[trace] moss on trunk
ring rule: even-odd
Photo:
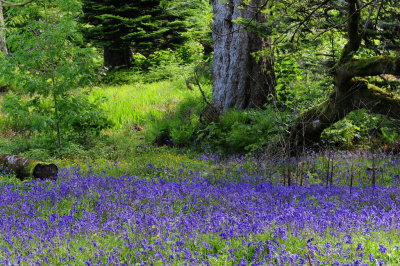
[[[31,177],[45,179],[55,179],[58,173],[58,168],[55,164],[47,163],[42,162],[19,156],[14,155],[10,155],[0,154],[0,166],[9,168],[15,172],[17,178],[22,179],[27,177]]]

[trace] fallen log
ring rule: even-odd
[[[27,177],[31,177],[41,179],[56,179],[58,172],[58,168],[55,164],[43,162],[23,157],[19,156],[13,155],[0,154],[0,166],[10,169],[15,172],[17,178],[22,180]]]

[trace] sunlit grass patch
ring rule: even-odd
[[[151,83],[137,83],[129,85],[95,88],[91,93],[92,97],[105,97],[106,101],[102,105],[109,115],[117,128],[127,124],[136,123],[140,125],[144,125],[148,122],[156,119],[160,119],[172,113],[177,103],[186,95],[188,95],[193,92],[186,88],[184,84],[180,84],[167,80]]]
[[[82,158],[61,158],[56,161],[60,168],[67,168],[73,166],[78,166],[80,171],[87,173],[87,172],[98,174],[106,170],[108,174],[119,176],[127,174],[139,176],[143,178],[147,177],[151,178],[157,175],[162,178],[171,178],[171,179],[179,173],[180,177],[183,173],[196,172],[207,172],[206,169],[210,172],[221,167],[216,167],[214,162],[202,160],[195,156],[175,149],[171,149],[164,147],[150,147],[145,146],[134,150],[131,155],[119,160],[113,160],[105,158],[88,159]]]

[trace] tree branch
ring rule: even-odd
[[[324,5],[328,3],[331,0],[327,0],[325,1],[320,4],[310,13],[308,15],[305,19],[300,22],[298,26],[295,30],[292,36],[291,41],[292,43],[297,32],[301,27],[303,25],[307,22],[316,11]]]
[[[361,43],[361,37],[359,33],[359,26],[361,15],[361,9],[360,5],[359,0],[348,0],[348,14],[350,19],[348,21],[348,41],[343,50],[340,58],[339,63],[340,64],[344,63],[348,61],[352,58],[354,53],[358,50]]]
[[[364,108],[368,109],[375,113],[383,114],[396,119],[400,119],[400,98],[392,95],[373,85],[366,82],[353,80],[351,83],[351,90],[347,91],[346,95],[339,96],[333,91],[326,100],[320,104],[314,106],[307,110],[299,116],[291,130],[291,137],[292,146],[297,148],[303,145],[310,145],[319,141],[321,134],[324,130],[343,118],[352,111],[358,110]]]
[[[382,74],[390,74],[400,76],[400,56],[378,56],[364,59],[352,60],[344,64],[343,67],[344,72],[350,77],[376,76]]]
[[[387,92],[372,84],[367,84],[368,89],[361,91],[361,98],[366,106],[373,112],[388,116],[396,119],[400,119],[400,98],[397,97]]]

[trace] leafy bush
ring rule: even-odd
[[[352,112],[343,119],[324,131],[322,135],[322,140],[327,144],[331,144],[345,148],[350,148],[356,145],[363,145],[372,141],[383,143],[391,145],[395,143],[399,135],[398,123],[394,120],[385,118],[384,116],[377,114],[373,114],[364,109]]]
[[[330,144],[334,144],[348,148],[352,147],[361,137],[360,132],[361,134],[361,128],[353,124],[355,122],[345,118],[337,123],[332,127],[324,131],[322,135],[322,139],[324,143]]]
[[[180,102],[175,113],[161,120],[157,120],[150,124],[150,129],[148,130],[147,137],[149,141],[159,145],[166,144],[180,146],[189,146],[194,145],[197,138],[198,130],[200,126],[200,116],[201,112],[205,106],[202,102],[200,97],[196,96],[189,96]]]
[[[63,118],[63,123],[65,128],[70,130],[71,134],[77,135],[79,140],[87,142],[89,136],[98,136],[102,130],[111,127],[112,125],[111,121],[107,117],[105,111],[99,107],[103,100],[104,99],[98,98],[93,101],[91,101],[86,97],[79,96],[81,97],[73,97],[69,98],[69,101],[64,101],[62,108],[68,109],[70,112],[66,112]]]
[[[382,139],[384,142],[390,145],[397,144],[399,143],[399,136],[400,138],[399,130],[397,129],[386,127],[382,127],[381,129]]]
[[[147,134],[148,140],[159,145],[172,145],[180,147],[205,148],[222,153],[237,153],[253,151],[258,151],[266,147],[267,145],[276,144],[279,138],[275,112],[270,106],[264,110],[256,110],[242,111],[232,110],[222,115],[218,122],[212,122],[207,125],[200,123],[200,116],[205,106],[199,97],[191,97],[184,100],[179,104],[176,113],[152,124]]]
[[[21,95],[18,95],[10,91],[5,97],[2,106],[5,117],[2,124],[3,128],[7,128],[19,133],[31,133],[35,130],[48,130],[53,124],[53,122],[46,110],[47,105],[48,107],[48,102],[39,97],[35,97],[31,99],[27,100],[27,99],[24,100]]]
[[[55,118],[49,111],[50,100],[46,98],[38,97],[22,99],[19,95],[11,92],[6,95],[3,104],[3,110],[5,117],[2,122],[2,127],[13,130],[15,132],[20,133],[21,138],[16,146],[22,148],[15,153],[24,152],[31,149],[40,149],[44,148],[52,150],[53,145],[56,149],[53,136],[55,135],[57,130]],[[90,101],[88,97],[80,96],[70,95],[59,102],[59,108],[62,112],[60,119],[60,129],[63,133],[62,140],[68,142],[72,141],[86,145],[91,138],[98,136],[102,130],[111,126],[111,122],[108,119],[103,109],[100,108],[101,99]],[[34,136],[36,140],[22,140]]]
[[[270,107],[265,110],[259,110],[239,111],[233,110],[222,115],[219,123],[212,123],[203,130],[201,131],[205,132],[200,139],[204,139],[209,145],[224,153],[236,153],[261,150],[266,147],[266,145],[277,141],[277,130],[275,118],[273,114],[274,110]]]

